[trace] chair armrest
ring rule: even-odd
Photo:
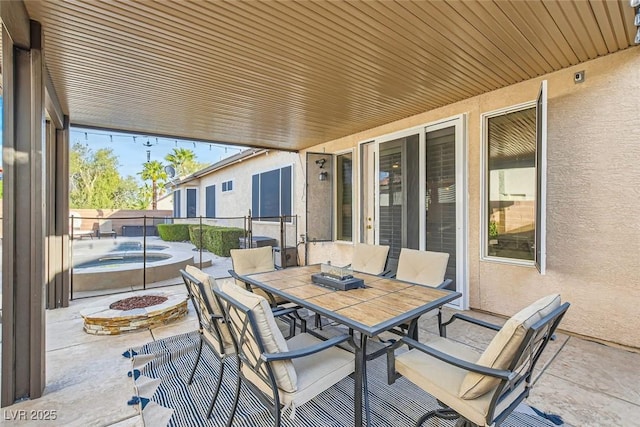
[[[452,279],[445,279],[442,283],[436,286],[437,289],[445,289],[453,282]]]
[[[344,334],[329,339],[318,344],[295,350],[281,353],[262,353],[261,358],[263,361],[268,362],[283,360],[288,360],[303,357],[314,354],[352,339],[350,335]]]
[[[498,378],[504,380],[512,381],[517,375],[517,373],[512,371],[495,369],[469,362],[465,360],[457,358],[428,346],[424,344],[407,337],[402,337],[400,340],[412,348],[424,353],[451,365],[461,368],[465,370],[481,374]]]
[[[278,317],[289,314],[295,313],[299,307],[284,308],[279,306],[277,306],[272,308],[272,312],[274,316]]]
[[[458,313],[456,313],[446,322],[442,324],[443,329],[444,328],[455,320],[458,319],[486,328],[496,331],[499,331],[501,328],[501,326],[493,324],[489,322],[484,321]]]
[[[253,292],[251,288],[251,285],[242,279],[234,270],[231,269],[227,271],[231,276],[233,278],[236,280],[241,282],[244,283],[246,290]]]

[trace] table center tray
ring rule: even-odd
[[[363,279],[359,279],[349,275],[340,277],[325,273],[318,273],[310,275],[313,283],[336,290],[341,290],[343,291],[365,287]]]

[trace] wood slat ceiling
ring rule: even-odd
[[[31,18],[44,24],[46,61],[59,96],[73,124],[290,150],[297,150],[410,116],[632,46],[635,29],[629,0],[457,1],[287,1],[207,2],[198,0],[173,2],[125,1],[26,1]]]

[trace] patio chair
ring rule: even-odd
[[[232,413],[226,425],[230,427],[238,404],[241,381],[250,388],[263,404],[268,407],[274,418],[274,426],[280,426],[282,409],[291,408],[291,416],[295,417],[295,407],[302,405],[354,372],[355,365],[354,354],[337,346],[343,343],[353,344],[349,335],[345,334],[323,341],[307,333],[302,333],[286,340],[275,323],[274,317],[266,298],[225,281],[220,288],[213,290],[225,312],[225,318],[234,339],[239,367],[239,380],[236,387]]]
[[[262,247],[247,249],[232,249],[230,252],[233,270],[229,270],[230,275],[234,278],[237,285],[245,288],[250,291],[262,296],[269,301],[272,308],[275,312],[281,309],[283,304],[289,304],[290,302],[278,296],[275,296],[261,289],[244,282],[239,276],[248,274],[268,272],[277,270],[273,258],[273,251],[271,245]],[[300,321],[302,331],[306,331],[306,320],[302,319],[296,312],[286,317],[289,321],[290,325],[290,336],[294,336],[297,321]],[[287,309],[292,307],[283,307]]]
[[[216,281],[207,274],[193,266],[186,266],[186,270],[179,270],[187,288],[188,294],[198,318],[200,337],[197,356],[188,381],[189,386],[192,382],[201,356],[203,342],[209,346],[220,363],[220,372],[217,378],[214,393],[207,414],[207,419],[211,415],[220,387],[225,367],[225,361],[229,354],[235,354],[235,347],[227,325],[222,322],[223,314],[217,301],[212,292],[212,288],[217,287]]]
[[[489,426],[498,425],[528,396],[533,385],[532,372],[539,358],[567,310],[570,304],[561,302],[558,293],[538,300],[512,317],[501,327],[456,313],[443,327],[457,319],[498,331],[482,354],[456,341],[439,336],[425,344],[407,337],[402,338],[388,350],[388,380],[391,385],[401,375],[436,398],[443,408],[427,413],[416,422],[417,427],[432,417],[451,419],[460,418],[457,425],[472,426]],[[393,351],[401,344],[408,344],[412,350],[396,356]]]
[[[116,236],[116,232],[113,229],[112,222],[111,220],[101,220],[99,223],[99,227],[98,232],[97,234],[99,239],[103,236],[107,236],[112,235],[115,240]]]
[[[73,236],[71,237],[80,239],[83,237],[89,237],[93,239],[93,230],[84,230],[80,227],[82,227],[82,219],[78,213],[74,212],[70,212],[71,223],[71,227],[70,234]]]
[[[440,289],[448,287],[453,280],[444,278],[449,258],[449,253],[429,251],[423,251],[405,248],[402,248],[399,257],[397,271],[395,275],[396,279]],[[408,330],[408,334],[418,341],[418,330],[417,319],[410,325],[405,324],[399,326],[403,330]],[[430,318],[437,315],[439,330],[443,322],[440,306],[437,311],[433,310],[423,315],[422,318]]]
[[[386,273],[385,269],[387,262],[389,250],[389,246],[383,245],[374,245],[358,243],[354,247],[352,262],[350,267],[355,271],[376,275],[381,275]]]

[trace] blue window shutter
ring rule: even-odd
[[[216,218],[216,209],[215,193],[216,187],[217,186],[214,185],[206,187],[206,217],[212,218]]]
[[[175,190],[174,193],[173,203],[174,207],[174,211],[173,213],[174,217],[181,217],[180,207],[181,201],[181,197],[180,199],[181,194],[181,190]]]
[[[292,215],[292,168],[293,167],[289,166],[281,169],[280,192],[280,204],[281,202],[280,211],[281,215]]]
[[[194,218],[197,216],[196,203],[196,189],[192,188],[188,188],[190,189],[187,189],[187,207],[186,205],[187,211],[187,218]]]
[[[264,218],[264,220],[275,221],[280,214],[280,169],[270,171],[260,174],[260,217]]]
[[[259,201],[260,203],[260,174],[256,174],[252,176],[252,210],[251,215],[254,217],[260,217]]]

